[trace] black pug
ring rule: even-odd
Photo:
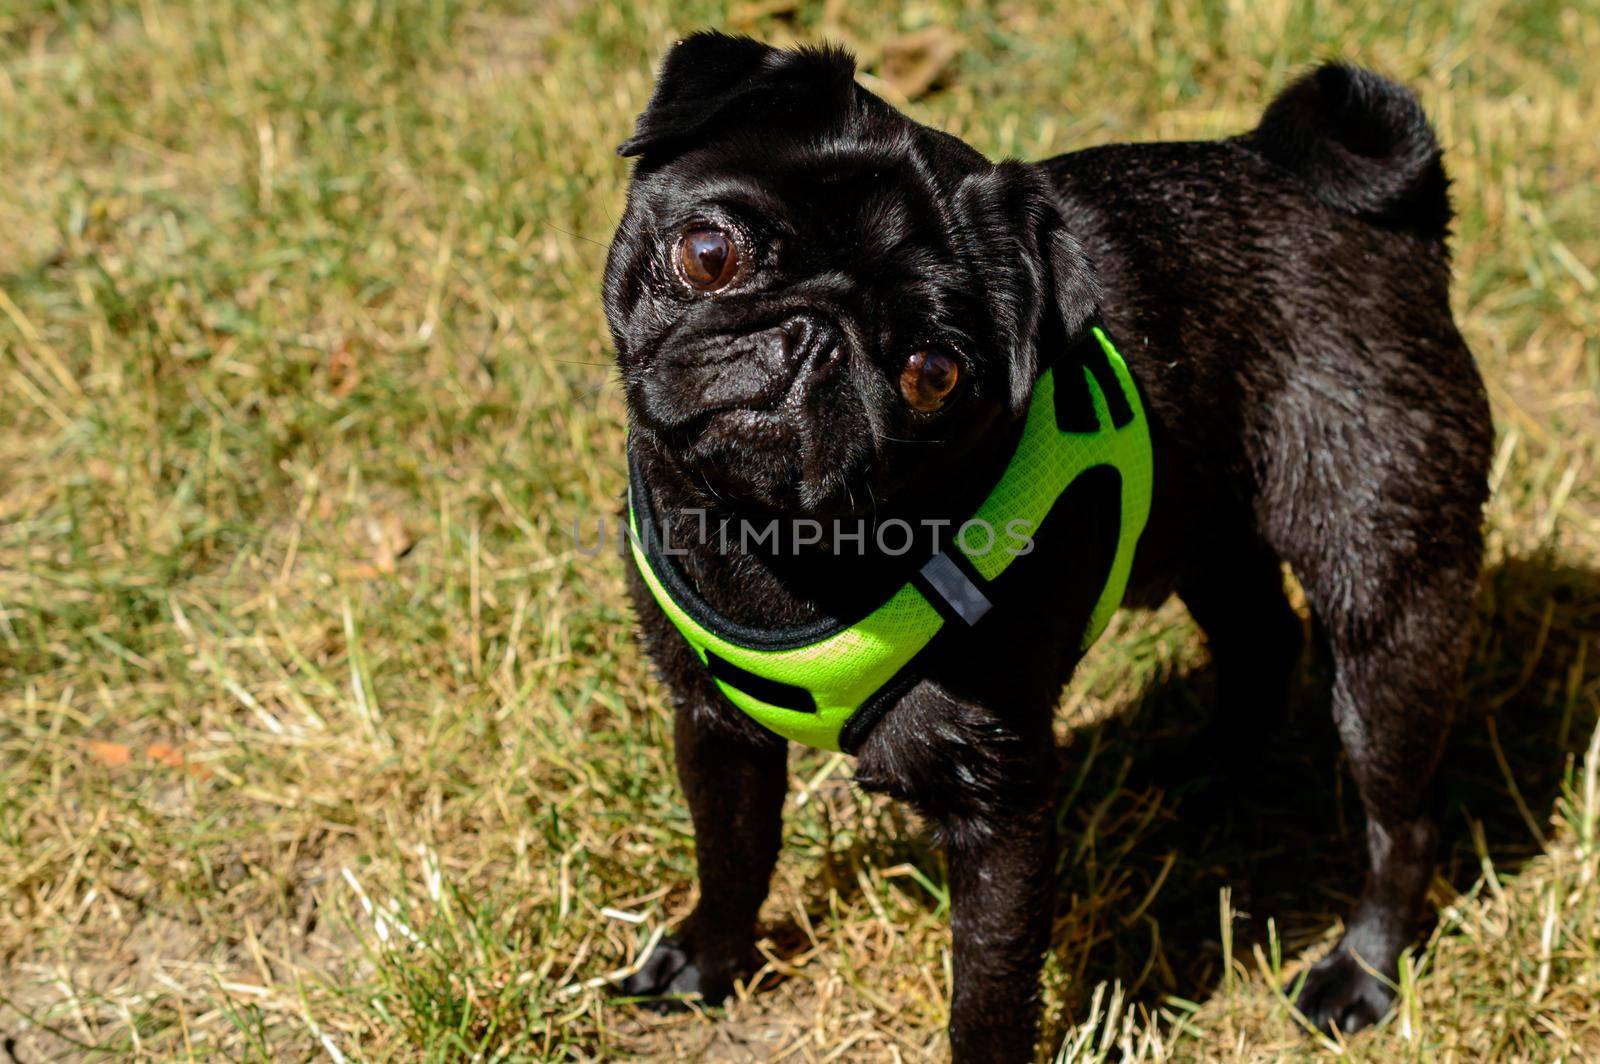
[[[1214,747],[1247,772],[1281,710],[1303,627],[1286,601],[1281,566],[1296,574],[1333,660],[1333,714],[1367,814],[1367,884],[1337,946],[1308,973],[1297,1006],[1316,1027],[1354,1033],[1390,1007],[1398,956],[1419,930],[1435,847],[1429,788],[1452,714],[1479,565],[1492,431],[1484,387],[1448,306],[1450,205],[1437,140],[1413,95],[1370,72],[1335,63],[1313,71],[1273,100],[1255,131],[1219,141],[1102,146],[1035,163],[991,162],[955,137],[915,123],[855,83],[852,57],[832,48],[775,49],[753,40],[703,32],[679,41],[665,57],[648,106],[619,152],[638,161],[604,276],[604,301],[628,402],[632,492],[677,555],[678,582],[740,632],[794,631],[868,614],[930,556],[794,534],[735,551],[706,531],[753,519],[899,519],[936,531],[975,512],[1016,450],[1035,382],[1097,323],[1125,358],[1146,412],[1154,457],[1153,498],[1123,601],[1148,608],[1176,591],[1205,633],[1219,678]],[[1026,579],[975,624],[953,619],[871,723],[847,738],[861,786],[913,803],[948,853],[955,960],[950,1036],[957,1061],[1027,1060],[1035,1049],[1038,975],[1052,924],[1058,761],[1051,718],[1107,574],[1103,561],[1118,532],[1112,505],[1075,505],[1034,545]],[[627,994],[725,996],[752,957],[755,926],[780,845],[788,744],[740,710],[631,566],[631,590],[646,648],[676,703],[676,761],[695,826],[700,895],[692,914],[622,987]]]

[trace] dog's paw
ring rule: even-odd
[[[726,980],[709,977],[702,970],[689,945],[680,939],[669,937],[661,940],[639,968],[619,984],[619,990],[624,996],[662,999],[649,1006],[663,1011],[676,1005],[682,1006],[692,997],[708,1004],[717,1004],[731,993],[731,984]]]
[[[1307,975],[1295,1007],[1316,1030],[1352,1034],[1373,1024],[1387,1013],[1395,997],[1395,992],[1389,984],[1360,962],[1342,945],[1315,965]]]

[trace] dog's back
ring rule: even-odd
[[[1377,531],[1386,505],[1429,514],[1435,540],[1475,555],[1492,431],[1481,379],[1453,320],[1449,304],[1448,185],[1436,137],[1412,93],[1367,71],[1327,64],[1279,94],[1253,132],[1219,141],[1112,145],[1059,156],[1042,164],[1056,179],[1068,217],[1099,273],[1107,319],[1145,387],[1179,469],[1168,465],[1170,512],[1232,506],[1298,566],[1335,565],[1334,553],[1348,550],[1318,535],[1330,508],[1367,510],[1347,516]],[[1180,521],[1157,522],[1140,573],[1162,568],[1162,534]]]
[[[1213,141],[1107,145],[1060,156],[1041,163],[1063,192],[1064,208],[1088,245],[1099,244],[1096,260],[1111,305],[1129,297],[1157,308],[1178,303],[1160,289],[1173,285],[1201,297],[1208,312],[1231,302],[1257,316],[1326,297],[1402,297],[1411,302],[1424,293],[1448,315],[1448,230],[1452,214],[1438,140],[1411,92],[1366,70],[1329,63],[1292,84],[1270,104],[1257,128],[1241,136]]]

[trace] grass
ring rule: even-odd
[[[606,5],[284,0],[18,1],[0,10],[0,866],[0,1040],[16,1060],[70,1057],[917,1060],[940,1053],[949,986],[944,867],[903,811],[851,788],[845,760],[796,754],[786,850],[766,915],[768,964],[725,1011],[658,1017],[615,1001],[603,986],[692,904],[692,849],[668,754],[669,716],[630,639],[618,557],[578,551],[571,525],[610,513],[620,495],[622,414],[596,295],[603,248],[619,211],[626,167],[610,153],[647,95],[651,62],[677,31],[711,24],[780,40],[831,37],[860,50],[870,85],[897,99],[884,44],[933,25],[959,36],[956,60],[909,109],[994,154],[1032,157],[1109,140],[1211,136],[1248,127],[1268,95],[1314,58],[1344,54],[1416,85],[1441,129],[1456,186],[1458,317],[1488,376],[1500,434],[1481,622],[1443,788],[1446,857],[1435,886],[1440,925],[1405,971],[1402,1004],[1385,1027],[1342,1048],[1297,1033],[1278,988],[1331,940],[1357,886],[1358,819],[1329,728],[1317,665],[1307,666],[1270,808],[1249,809],[1135,782],[1147,754],[1208,704],[1203,647],[1179,609],[1119,619],[1065,698],[1062,901],[1047,970],[1046,1049],[1068,1059],[1578,1060],[1600,1054],[1600,486],[1600,227],[1600,7],[1547,0],[1337,6],[1303,2],[1038,5],[922,0],[897,10],[775,2]]]

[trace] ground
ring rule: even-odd
[[[1600,257],[1600,6],[1553,2],[1031,4],[920,0],[897,10],[839,3],[493,3],[282,0],[19,0],[0,8],[0,1037],[14,1060],[89,1057],[921,1060],[941,1053],[949,984],[944,867],[907,813],[850,787],[848,759],[797,753],[784,856],[765,918],[767,965],[727,1009],[661,1017],[612,998],[605,986],[692,904],[692,845],[670,764],[668,712],[632,641],[614,538],[592,550],[623,485],[622,412],[598,301],[598,277],[627,172],[612,152],[646,97],[652,62],[677,34],[699,26],[853,45],[872,88],[994,155],[1034,157],[1111,140],[1215,136],[1248,128],[1268,96],[1313,60],[1338,55],[1372,65],[1415,86],[1442,132],[1458,208],[1455,307],[1489,380],[1499,434],[1481,615],[1441,798],[1447,856],[1434,888],[1439,924],[1408,966],[1395,1016],[1345,1048],[1297,1032],[1279,988],[1332,940],[1359,880],[1357,813],[1327,720],[1323,667],[1308,660],[1274,767],[1248,801],[1199,782],[1153,782],[1141,769],[1208,710],[1204,647],[1178,607],[1118,619],[1064,700],[1061,901],[1048,968],[1043,1055],[1072,1059],[1572,1060],[1600,1055],[1600,368],[1595,269]]]

